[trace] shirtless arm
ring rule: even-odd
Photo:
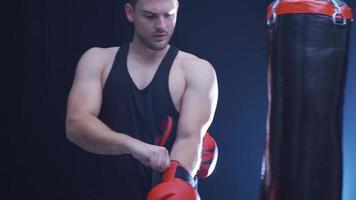
[[[185,70],[186,84],[186,88],[182,99],[182,103],[180,109],[180,116],[178,124],[177,135],[176,139],[171,152],[171,160],[177,160],[194,176],[199,168],[202,144],[202,139],[213,119],[217,103],[218,95],[218,88],[216,75],[212,66],[206,61],[199,60],[198,62],[193,62],[189,64],[190,70]]]
[[[104,49],[92,48],[83,55],[79,61],[71,90],[68,98],[66,122],[66,135],[68,139],[80,147],[92,153],[110,155],[119,155],[128,153],[138,160],[142,163],[155,169],[162,171],[168,167],[169,163],[169,155],[165,148],[145,143],[131,137],[123,133],[115,132],[97,118],[100,111],[102,98],[102,72],[107,64],[108,56]]]

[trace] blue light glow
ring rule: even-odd
[[[356,182],[356,120],[355,122],[356,116],[356,27],[354,22],[351,34],[351,40],[350,44],[348,72],[347,77],[347,81],[345,93],[344,116],[344,136],[343,140],[344,160],[343,190],[343,200],[356,200],[356,192],[355,188]]]

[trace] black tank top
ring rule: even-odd
[[[127,57],[129,50],[129,44],[125,43],[119,49],[103,90],[102,105],[99,115],[99,119],[114,131],[126,134],[147,143],[153,144],[156,135],[160,129],[160,124],[165,115],[169,115],[173,117],[175,123],[172,134],[167,144],[167,149],[170,151],[174,141],[176,133],[176,126],[179,115],[175,107],[170,95],[168,83],[170,70],[179,50],[172,45],[160,64],[152,80],[147,87],[141,90],[137,88],[128,71],[127,64]],[[129,154],[118,156],[95,156],[95,169],[91,170],[93,174],[92,185],[89,199],[114,200],[144,200],[152,184],[152,172],[151,168],[144,166]]]

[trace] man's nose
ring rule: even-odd
[[[160,30],[164,29],[166,25],[165,18],[163,16],[159,16],[156,20],[155,27],[156,29],[160,29]]]

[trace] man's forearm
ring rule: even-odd
[[[94,116],[88,114],[86,115],[82,115],[81,118],[75,119],[67,119],[66,126],[66,134],[68,139],[80,147],[90,152],[98,154],[111,155],[119,155],[127,153],[130,153],[130,148],[135,139],[125,134],[119,133],[113,131],[102,122]]]
[[[176,160],[180,162],[190,173],[193,176],[195,176],[199,168],[201,159],[201,148],[202,140],[197,138],[195,138],[185,137],[187,138],[177,139],[173,147],[170,155],[171,159],[172,160]]]

